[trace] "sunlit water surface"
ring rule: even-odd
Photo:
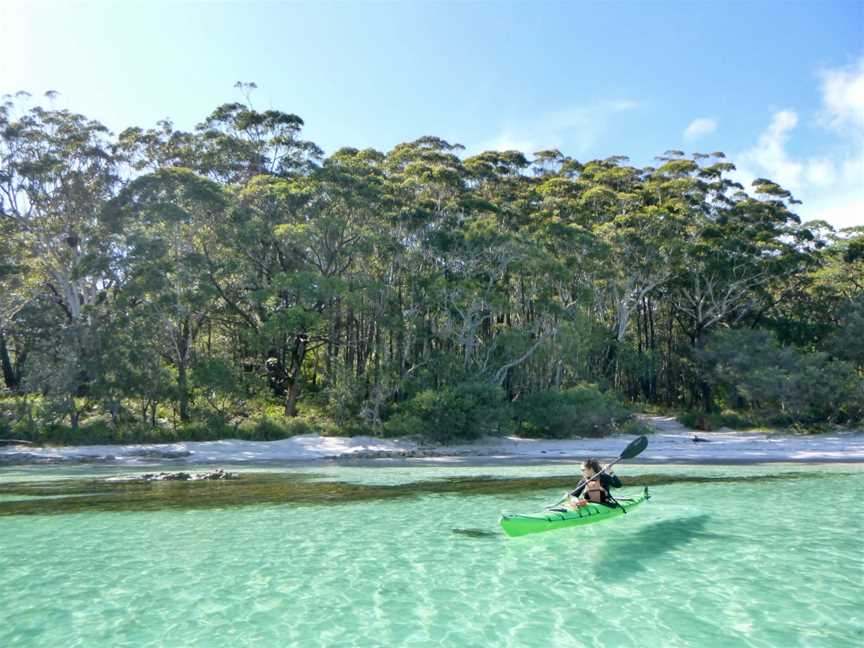
[[[508,540],[496,523],[500,512],[529,512],[557,499],[575,465],[456,468],[354,468],[331,466],[258,469],[236,483],[139,485],[125,491],[95,480],[123,470],[116,468],[7,468],[0,470],[0,646],[96,647],[103,646],[449,646],[457,647],[610,646],[864,646],[864,527],[860,504],[864,499],[864,470],[858,466],[629,466],[619,469],[624,481],[652,483],[652,500],[626,516],[601,524]]]

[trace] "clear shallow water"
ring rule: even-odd
[[[602,524],[509,540],[498,530],[499,512],[530,512],[558,498],[561,487],[507,489],[508,480],[489,486],[475,477],[512,479],[535,476],[552,480],[576,472],[574,467],[554,466],[459,468],[351,468],[327,466],[291,470],[290,478],[329,493],[324,501],[306,498],[273,504],[201,508],[233,484],[215,484],[186,496],[188,506],[147,511],[63,509],[64,513],[2,515],[4,506],[22,506],[22,500],[0,499],[0,646],[594,646],[856,646],[864,643],[864,519],[856,504],[864,499],[864,470],[854,466],[704,466],[630,466],[620,469],[623,478],[711,478],[700,482],[670,480],[652,487],[653,499],[630,515]],[[46,475],[53,484],[70,477],[80,481],[95,471],[77,466],[73,471],[21,469],[0,471],[0,485],[27,483]],[[835,504],[831,517],[819,513],[825,506],[804,500],[808,492],[817,497],[830,493]],[[390,488],[413,484],[409,497],[393,497]],[[441,493],[435,486],[453,477],[463,479]],[[343,482],[338,498],[330,499],[329,483]],[[345,502],[353,487],[365,498]],[[96,472],[103,477],[118,471],[100,467]],[[831,481],[814,477],[826,469]],[[52,497],[51,507],[70,499]],[[752,481],[723,481],[740,475]],[[601,584],[602,596],[587,589]],[[285,472],[269,468],[269,478]]]

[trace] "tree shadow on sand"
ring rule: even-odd
[[[704,514],[690,517],[659,521],[642,528],[636,533],[614,538],[605,543],[594,565],[594,572],[596,577],[606,582],[623,581],[646,569],[646,563],[666,553],[681,547],[698,538],[718,539],[723,536],[702,531],[710,517]]]

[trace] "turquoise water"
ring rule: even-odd
[[[147,486],[148,512],[102,497],[114,487],[94,482],[71,498],[58,497],[57,488],[122,471],[116,468],[2,469],[0,496],[0,646],[478,646],[858,646],[864,644],[864,524],[859,504],[864,498],[864,470],[857,466],[628,466],[619,470],[625,482],[651,481],[652,500],[629,515],[598,525],[509,540],[496,525],[500,512],[530,512],[556,500],[562,490],[555,481],[577,469],[561,465],[466,468],[365,468],[323,467],[256,470],[236,484]],[[43,479],[51,488],[39,495],[13,489]],[[534,488],[517,480],[536,476],[557,486]],[[223,507],[219,498],[234,488],[245,496]],[[278,484],[277,490],[255,490],[256,479]],[[267,492],[267,504],[255,504],[254,495]],[[92,510],[74,502],[97,501]]]

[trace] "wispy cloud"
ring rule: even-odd
[[[756,177],[766,177],[779,183],[804,202],[797,209],[803,220],[824,220],[839,228],[864,224],[864,58],[854,66],[827,70],[821,74],[821,89],[822,106],[816,122],[826,130],[828,146],[819,156],[795,156],[788,151],[787,145],[799,123],[799,116],[794,109],[786,109],[775,112],[770,123],[755,145],[735,157],[739,169],[737,179],[747,186]]]
[[[553,148],[565,149],[568,154],[578,157],[587,155],[613,122],[614,115],[638,108],[638,102],[625,99],[597,101],[591,104],[549,112],[534,120],[515,126],[508,124],[501,126],[498,133],[468,148],[467,154],[472,155],[489,150],[518,150],[529,155],[539,150]]]
[[[683,137],[685,141],[691,142],[710,134],[716,131],[717,127],[716,121],[710,118],[703,118],[694,119],[683,132]]]

